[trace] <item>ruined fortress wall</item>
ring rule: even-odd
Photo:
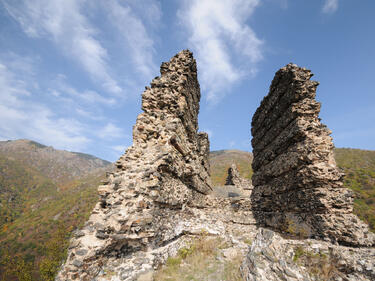
[[[161,65],[161,75],[152,80],[151,87],[147,87],[142,96],[142,112],[138,117],[133,130],[133,144],[116,163],[116,171],[108,174],[106,179],[98,189],[100,199],[83,228],[75,232],[69,246],[68,257],[57,276],[56,281],[69,280],[137,280],[141,275],[152,271],[158,264],[183,246],[183,236],[196,235],[204,229],[213,235],[220,235],[229,241],[239,241],[234,238],[238,233],[255,234],[255,228],[251,208],[258,223],[294,234],[328,239],[344,244],[359,246],[374,245],[374,236],[362,222],[352,214],[352,193],[342,186],[342,173],[337,169],[333,155],[333,146],[329,131],[319,120],[320,104],[315,101],[315,93],[318,83],[310,80],[312,75],[310,71],[290,64],[278,71],[272,83],[269,95],[265,97],[255,114],[252,122],[254,186],[250,202],[249,198],[215,198],[208,196],[211,191],[208,156],[209,142],[207,133],[198,133],[198,119],[200,92],[195,61],[191,52],[186,50],[179,53],[168,62]],[[248,246],[242,242],[241,248]]]
[[[155,257],[150,251],[155,248],[162,247],[182,235],[184,231],[175,225],[181,220],[176,217],[185,206],[199,206],[211,188],[208,159],[209,142],[207,133],[197,133],[200,91],[197,75],[196,63],[190,51],[181,51],[168,62],[162,64],[160,69],[161,75],[152,80],[151,87],[147,87],[142,96],[142,112],[138,117],[133,130],[133,144],[116,163],[116,171],[107,175],[107,180],[98,188],[100,199],[84,228],[76,233],[70,244],[68,258],[58,275],[57,280],[93,280],[106,274],[105,270],[114,272],[119,280],[134,280],[138,273],[152,269]]]
[[[328,128],[319,121],[320,104],[315,100],[316,90],[319,83],[310,79],[313,75],[311,71],[292,64],[288,64],[277,72],[271,84],[269,93],[264,99],[252,118],[252,142],[254,158],[252,166],[254,171],[252,180],[254,187],[252,195],[253,210],[259,223],[281,230],[304,236],[309,236],[330,239],[343,244],[362,245],[370,245],[375,242],[373,235],[368,232],[368,228],[353,213],[353,197],[351,191],[343,187],[342,179],[344,175],[338,170],[334,159],[332,139]]]

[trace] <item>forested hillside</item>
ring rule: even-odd
[[[1,257],[0,276],[5,280],[52,280],[65,250],[71,231],[81,226],[87,219],[94,205],[97,201],[96,188],[105,175],[105,170],[112,170],[112,165],[108,162],[89,155],[58,150],[27,140],[0,142],[0,251]],[[89,172],[74,168],[79,166],[88,168]],[[75,170],[74,174],[69,174],[71,170]]]
[[[360,218],[368,223],[373,231],[375,231],[375,151],[371,151],[355,149],[344,148],[335,150],[335,156],[338,166],[345,172],[346,176],[344,182],[345,186],[349,188],[355,192],[354,211]]]

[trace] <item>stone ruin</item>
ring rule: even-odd
[[[208,235],[222,235],[226,237],[233,237],[225,233],[248,233],[255,229],[255,221],[251,215],[250,199],[214,198],[208,195],[211,191],[208,156],[209,150],[209,142],[207,133],[197,133],[200,91],[197,75],[196,62],[191,53],[186,50],[180,52],[168,62],[162,64],[160,69],[161,75],[151,82],[151,87],[147,87],[142,96],[142,112],[138,117],[133,130],[133,144],[116,163],[116,171],[108,174],[105,182],[98,188],[100,199],[82,230],[76,231],[70,242],[67,260],[58,274],[57,280],[140,280],[164,262],[188,241],[189,237],[201,234],[203,229]],[[245,243],[236,242],[243,251],[248,250]]]
[[[369,281],[375,279],[375,268],[374,264],[375,254],[375,235],[369,231],[367,226],[353,214],[353,193],[343,187],[342,179],[344,175],[337,169],[333,153],[333,145],[329,130],[319,120],[320,105],[315,99],[315,93],[318,83],[310,80],[312,73],[291,63],[277,72],[271,85],[269,93],[263,100],[253,117],[252,123],[253,167],[254,174],[252,179],[254,186],[251,197],[253,214],[259,226],[265,226],[269,229],[260,227],[241,266],[242,280],[253,281],[304,280],[308,281],[327,280]],[[310,238],[324,239],[325,241]]]
[[[84,228],[75,232],[70,242],[67,259],[57,276],[55,281],[76,280],[90,281],[119,280],[131,281],[153,280],[153,271],[197,237],[201,237],[203,230],[206,235],[220,238],[228,248],[219,250],[225,255],[234,251],[245,257],[241,269],[244,280],[279,280],[281,274],[285,280],[297,280],[294,276],[303,276],[307,280],[311,280],[304,270],[286,260],[301,240],[285,240],[270,230],[256,229],[259,224],[294,234],[332,240],[342,244],[358,246],[374,244],[374,237],[352,212],[352,194],[342,186],[343,174],[338,171],[333,156],[333,148],[329,130],[320,123],[318,116],[320,104],[315,101],[315,92],[318,82],[309,81],[312,75],[309,71],[290,64],[280,70],[271,85],[270,93],[263,101],[253,118],[252,127],[254,153],[253,168],[253,192],[250,198],[221,198],[212,196],[208,162],[209,142],[207,134],[198,132],[198,119],[200,92],[195,61],[191,52],[186,50],[179,53],[168,62],[161,65],[161,76],[154,79],[142,95],[142,112],[138,117],[133,130],[133,144],[116,163],[116,171],[107,174],[107,178],[98,189],[100,198]],[[375,255],[375,251],[358,249],[352,258],[353,248],[343,249],[326,242],[311,240],[311,250],[337,250],[341,260],[346,263],[343,273],[350,266],[355,280],[374,280],[375,270],[369,266]],[[244,180],[239,177],[238,170],[233,166],[227,183],[243,186]],[[252,241],[252,246],[249,251],[248,241]],[[356,264],[360,256],[362,265]]]
[[[353,195],[351,191],[343,187],[343,178],[344,174],[340,172],[335,163],[332,139],[330,135],[331,131],[321,123],[319,118],[320,104],[315,100],[316,90],[319,83],[310,79],[313,75],[310,70],[298,67],[294,64],[288,64],[277,72],[271,84],[269,93],[263,100],[253,116],[251,130],[253,137],[252,142],[254,159],[252,165],[254,173],[252,180],[254,185],[252,196],[252,209],[255,217],[260,225],[268,226],[278,230],[303,237],[311,237],[329,240],[343,245],[362,246],[370,246],[375,244],[374,234],[369,231],[368,227],[353,214]]]
[[[98,275],[104,258],[120,257],[132,252],[149,247],[154,244],[163,243],[168,240],[168,218],[165,214],[165,209],[178,209],[187,204],[200,204],[202,197],[211,190],[208,159],[209,143],[207,133],[197,133],[198,126],[197,121],[199,108],[200,92],[197,77],[196,63],[190,52],[184,51],[172,58],[170,62],[161,64],[161,76],[154,79],[151,83],[151,88],[147,87],[142,96],[142,108],[144,112],[139,115],[133,130],[133,144],[116,163],[117,171],[108,175],[106,182],[99,187],[100,201],[94,209],[86,226],[74,241],[77,245],[76,249],[70,252],[65,268],[60,274],[73,280],[85,278],[89,280]],[[148,259],[147,255],[141,259]]]
[[[251,181],[241,177],[237,167],[236,164],[233,163],[228,169],[228,174],[225,185],[232,185],[244,190],[251,190],[253,187]]]

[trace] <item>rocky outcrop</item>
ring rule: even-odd
[[[154,79],[151,83],[151,87],[147,87],[142,96],[142,112],[138,117],[133,130],[133,144],[116,163],[117,170],[113,173],[108,174],[107,179],[99,189],[100,199],[86,225],[71,242],[71,248],[67,262],[59,275],[60,280],[89,280],[103,273],[103,265],[109,265],[112,258],[125,259],[140,250],[162,246],[175,237],[172,235],[176,211],[188,206],[201,205],[205,195],[211,190],[208,159],[209,143],[207,133],[197,133],[200,92],[195,61],[190,51],[182,51],[168,62],[161,65],[161,76]],[[112,265],[112,269],[117,268],[122,280],[133,280],[132,274],[151,264],[146,260],[153,258],[146,255],[127,259],[122,267]],[[113,259],[114,264],[120,262]]]
[[[354,248],[335,245],[322,241],[309,239],[305,240],[297,240],[285,239],[275,232],[271,230],[260,228],[257,232],[256,237],[252,243],[251,248],[243,262],[241,268],[243,280],[250,281],[277,281],[281,280],[290,281],[297,281],[302,280],[311,281],[330,280],[365,281],[375,280],[375,250],[372,248]]]
[[[252,119],[252,142],[254,158],[252,165],[254,173],[252,180],[254,185],[252,200],[254,214],[259,224],[268,226],[292,234],[304,237],[314,237],[326,239],[345,245],[364,246],[374,245],[375,241],[374,234],[369,232],[368,227],[352,214],[353,208],[353,199],[352,192],[342,186],[343,175],[336,166],[333,153],[333,144],[329,129],[321,123],[319,118],[320,104],[315,100],[316,90],[319,82],[309,80],[313,75],[310,71],[292,64],[288,64],[277,72],[271,84],[269,94],[264,98]]]
[[[116,163],[116,172],[107,174],[107,179],[99,188],[100,199],[83,229],[76,231],[75,236],[71,241],[67,260],[58,275],[56,280],[141,280],[185,244],[189,236],[199,235],[203,230],[210,235],[221,235],[234,232],[249,233],[249,227],[254,229],[255,221],[251,215],[249,199],[225,199],[213,198],[208,195],[211,191],[208,156],[209,150],[209,142],[207,133],[197,133],[200,92],[195,61],[190,51],[182,51],[168,62],[161,65],[161,76],[154,79],[142,95],[142,112],[138,117],[133,130],[133,144]]]
[[[237,166],[233,163],[229,169],[228,167],[228,174],[225,185],[233,185],[241,189],[247,190],[251,190],[253,188],[251,182],[251,181],[241,177],[238,170]]]

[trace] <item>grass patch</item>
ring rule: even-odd
[[[298,246],[295,250],[294,256],[293,257],[293,261],[296,262],[297,262],[299,258],[305,254],[305,253],[302,247],[300,246]]]
[[[243,280],[240,270],[240,266],[242,262],[243,258],[243,256],[242,255],[238,255],[230,261],[228,261],[225,263],[224,264],[224,278],[219,280],[237,281],[239,281]]]
[[[252,240],[251,240],[247,238],[243,241],[243,242],[250,246],[252,245]]]
[[[331,254],[327,254],[322,252],[315,253],[307,250],[301,246],[297,246],[294,251],[293,261],[298,264],[306,267],[310,275],[314,277],[318,280],[330,280],[334,277],[338,276],[343,277],[341,272],[338,269],[338,259]]]
[[[205,280],[224,280],[233,281],[242,280],[239,268],[240,268],[243,256],[239,255],[229,261],[225,260],[221,255],[221,250],[227,246],[225,242],[218,238],[207,237],[205,234],[192,241],[187,247],[180,249],[175,257],[169,257],[165,265],[160,268],[154,275],[155,281],[189,281],[194,280],[198,281]]]

